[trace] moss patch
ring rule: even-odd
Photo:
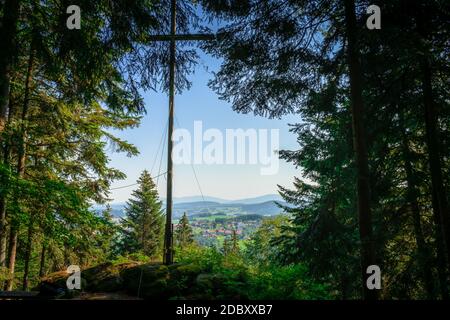
[[[160,263],[155,263],[141,264],[133,262],[134,263],[122,263],[118,264],[108,263],[102,264],[82,271],[82,292],[87,293],[123,292],[131,296],[147,299],[205,299],[226,298],[231,299],[236,298],[237,293],[232,291],[230,292],[225,280],[220,275],[208,274],[198,266],[193,264],[175,264],[170,266],[166,266]],[[66,289],[66,280],[69,275],[65,272],[58,272],[50,275],[43,279],[43,283],[47,286],[52,286],[61,290],[66,290],[66,293],[65,297],[73,297],[75,292]]]

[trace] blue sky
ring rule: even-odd
[[[191,89],[175,97],[175,113],[179,123],[175,123],[175,127],[185,128],[192,132],[194,121],[202,120],[203,124],[203,130],[210,128],[218,128],[225,136],[225,129],[249,128],[262,129],[279,129],[280,139],[280,149],[297,149],[296,136],[289,132],[288,123],[300,122],[298,115],[289,115],[280,120],[256,117],[252,114],[239,114],[233,111],[230,104],[220,100],[216,94],[206,84],[213,76],[211,72],[217,70],[220,65],[219,61],[199,51],[200,58],[194,74],[190,78],[192,85]],[[298,176],[300,172],[290,163],[280,160],[278,173],[274,175],[260,175],[260,165],[208,165],[204,164],[193,165],[201,188],[204,195],[233,200],[273,193],[277,193],[277,184],[291,187],[294,175]],[[140,152],[139,156],[128,158],[125,154],[109,153],[112,166],[122,171],[127,175],[127,179],[114,182],[111,187],[115,188],[135,183],[140,174],[144,169],[151,170],[153,165],[152,176],[157,175],[159,171],[160,155],[154,160],[167,122],[168,112],[168,96],[162,92],[147,92],[143,94],[147,112],[139,128],[116,132],[118,136],[137,146]],[[201,195],[196,182],[192,165],[184,164],[174,166],[174,181],[173,196],[178,197]],[[122,202],[128,199],[134,187],[111,190],[111,202]],[[157,179],[160,197],[165,197],[166,180],[164,176]],[[162,160],[162,167],[160,172],[166,172],[167,151],[166,147]]]

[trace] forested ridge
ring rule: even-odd
[[[0,2],[0,284],[3,290],[34,290],[44,283],[56,285],[69,265],[77,265],[87,271],[84,284],[91,291],[123,291],[133,296],[148,298],[353,299],[448,299],[450,263],[450,58],[450,2],[442,0],[403,0],[381,1],[337,0],[257,0],[177,1],[177,31],[184,34],[198,29],[208,33],[210,23],[220,25],[213,40],[199,42],[200,49],[222,60],[220,68],[208,85],[237,112],[272,118],[295,114],[299,122],[291,124],[291,133],[297,137],[298,149],[280,151],[280,157],[299,168],[293,187],[277,186],[287,204],[282,215],[264,219],[258,230],[242,243],[233,232],[220,248],[202,247],[195,243],[187,214],[183,216],[175,228],[175,265],[161,265],[164,230],[164,210],[151,175],[144,170],[125,210],[126,216],[118,223],[114,222],[108,208],[101,214],[92,209],[93,203],[107,203],[112,181],[125,178],[125,174],[110,166],[107,149],[138,157],[137,147],[112,135],[115,130],[133,130],[152,105],[144,105],[142,95],[147,90],[169,90],[169,43],[151,41],[151,36],[170,33],[170,8],[167,1],[149,0],[98,1],[32,0],[7,0]],[[175,84],[178,93],[189,88],[197,56],[192,43],[177,46]],[[66,8],[74,3],[82,9],[82,29],[66,29]],[[366,284],[370,264],[381,267],[382,289],[369,290]],[[369,4],[381,7],[381,29],[369,30],[366,25]]]

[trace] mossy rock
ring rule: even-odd
[[[140,288],[138,288],[138,292],[136,295],[141,298],[146,299],[168,299],[172,295],[173,291],[171,287],[168,284],[166,279],[158,279],[150,283],[142,283]]]
[[[173,296],[183,296],[191,294],[195,287],[195,282],[198,275],[202,273],[202,269],[197,266],[189,264],[178,264],[172,268],[168,282],[168,285],[172,288],[173,292]]]
[[[121,276],[121,272],[124,270],[136,267],[138,264],[134,262],[132,263],[123,263],[119,264],[107,263],[101,264],[81,271],[81,290],[89,292],[112,292],[122,290],[124,286]],[[41,284],[49,285],[57,289],[58,287],[67,291],[67,287],[66,282],[69,275],[66,271],[58,271],[47,276],[42,280]]]
[[[245,291],[245,281],[238,276],[230,282],[230,279],[225,276],[221,274],[199,274],[196,280],[195,286],[192,291],[195,296],[195,299],[209,299],[209,297],[213,297],[213,299],[229,299],[233,300],[240,299],[247,299],[244,293]]]
[[[180,265],[173,266],[170,273],[171,277],[172,280],[186,283],[186,285],[192,285],[199,274],[200,274],[204,271],[201,268],[195,265],[190,264],[186,265],[178,264]]]
[[[196,286],[196,289],[200,291],[211,292],[213,291],[215,282],[214,275],[208,274],[199,274],[196,278],[195,282]]]
[[[139,281],[142,277],[142,281],[151,282],[163,278],[168,278],[169,270],[167,266],[160,264],[144,264],[131,268],[125,269],[120,272],[121,277],[123,278],[124,282],[130,282]]]
[[[131,263],[126,263],[119,264],[107,263],[83,270],[81,274],[82,278],[82,291],[87,292],[126,292],[131,295],[141,298],[148,299],[177,299],[181,298],[192,299],[212,299],[217,295],[230,296],[234,296],[236,292],[227,288],[223,288],[226,279],[217,274],[213,275],[207,273],[201,267],[191,264],[175,264],[168,266],[158,263],[139,264],[135,262]],[[56,288],[61,288],[67,291],[66,282],[68,275],[66,272],[62,271],[50,275],[45,279],[47,283]],[[75,292],[67,292],[71,296],[78,294]]]
[[[167,298],[170,294],[171,290],[168,286],[167,282],[170,277],[169,270],[167,266],[160,264],[146,264],[127,269],[126,269],[121,272],[121,277],[124,285],[124,289],[130,294],[137,295],[143,298]]]
[[[193,265],[177,264],[167,266],[159,264],[147,264],[125,270],[121,273],[124,287],[129,294],[138,295],[142,298],[147,299],[171,299],[190,295],[195,291],[199,292],[201,290],[195,290],[195,283],[196,279],[202,270],[197,266]]]
[[[122,264],[105,263],[92,268],[87,269],[82,272],[82,278],[86,279],[87,285],[84,289],[90,292],[112,292],[122,290],[124,287],[123,280],[121,274],[124,270],[131,269],[136,267],[139,265],[136,263],[120,263]]]
[[[67,279],[69,275],[66,271],[59,271],[50,274],[46,276],[42,279],[41,283],[46,283],[50,284],[55,287],[60,288],[67,288],[66,283]]]
[[[196,265],[192,264],[177,264],[170,267],[174,268],[172,270],[174,273],[178,273],[186,275],[197,275],[203,271],[202,268]]]

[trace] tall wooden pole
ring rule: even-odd
[[[173,249],[172,245],[173,241],[172,216],[172,185],[173,173],[172,150],[173,144],[172,140],[173,126],[174,106],[175,84],[175,59],[176,49],[175,44],[176,22],[176,0],[171,0],[171,29],[170,52],[169,87],[169,113],[168,136],[168,150],[167,173],[166,217],[166,219],[164,249],[164,264],[169,265],[173,263]]]

